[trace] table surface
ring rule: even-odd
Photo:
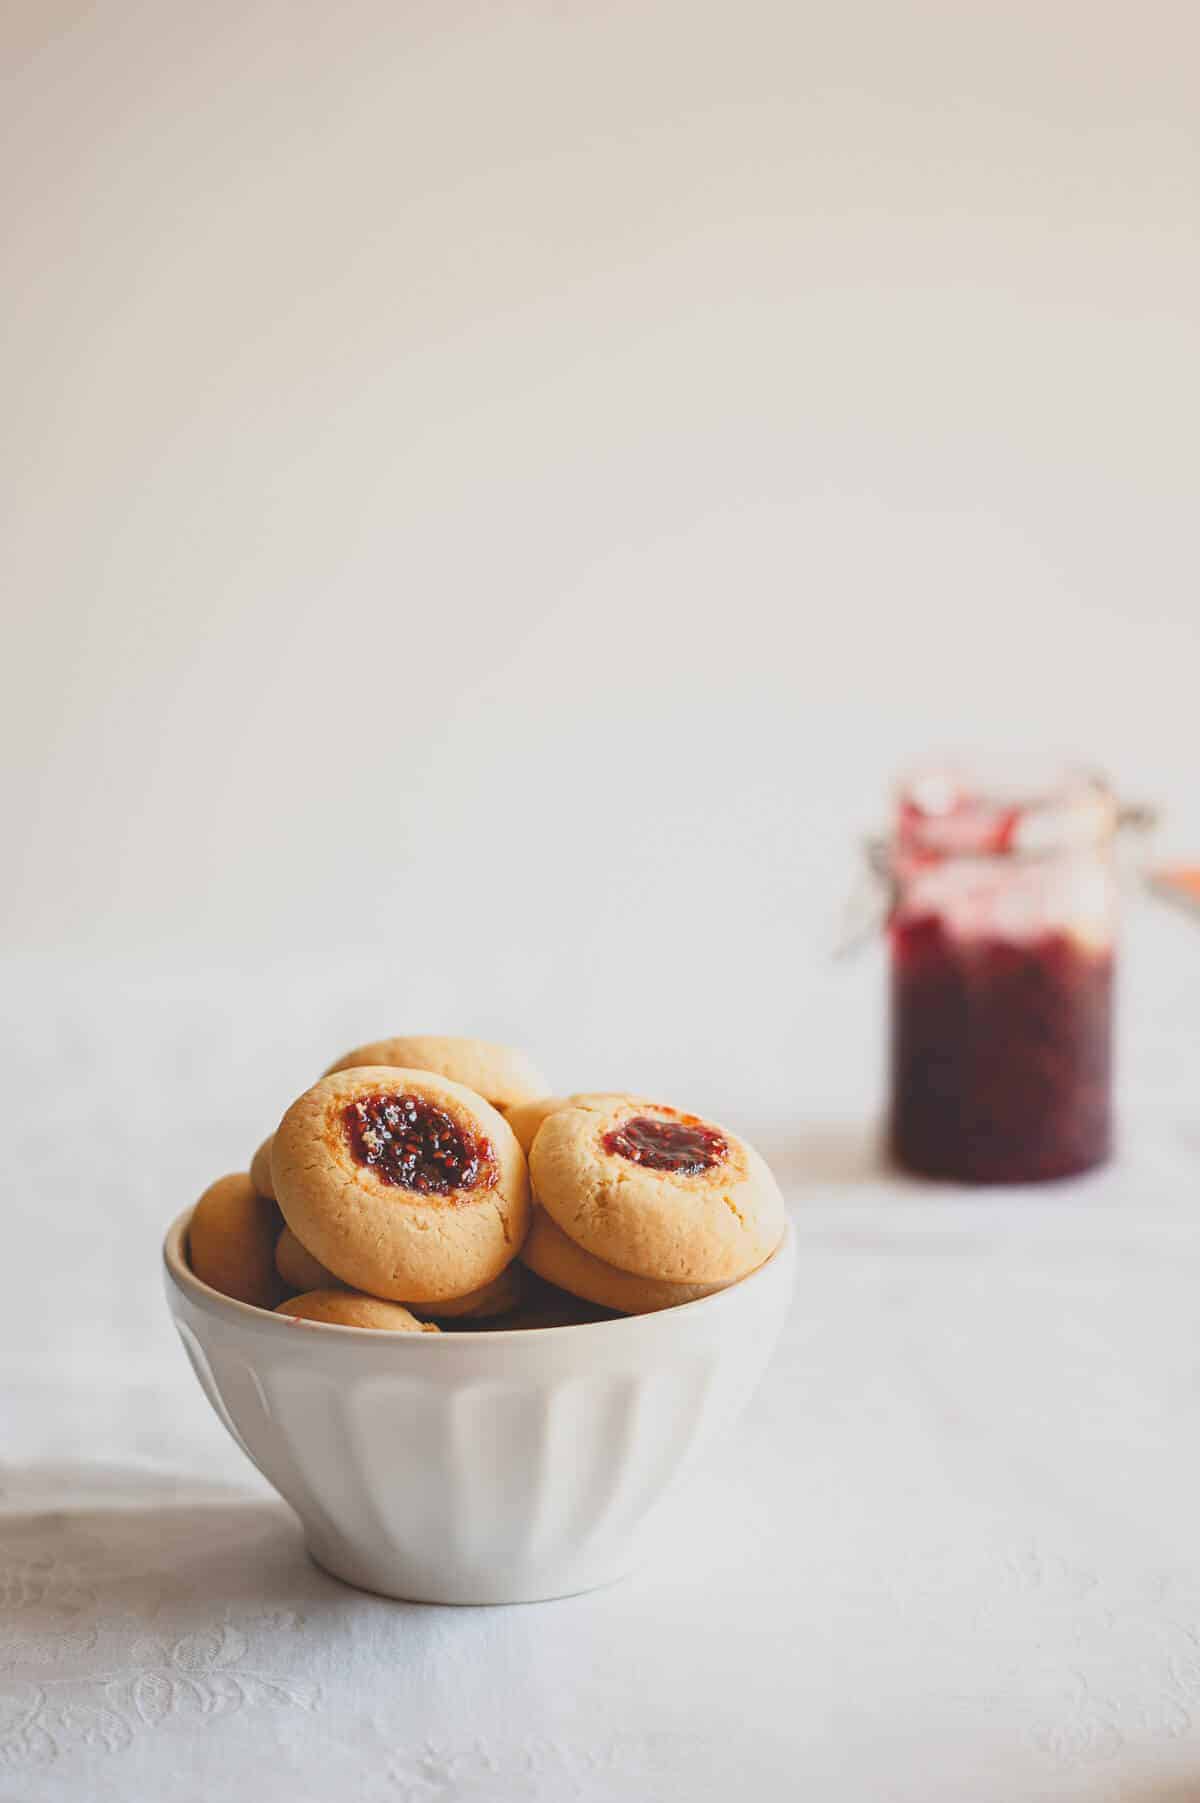
[[[2,1075],[13,1109],[7,1147],[17,1252],[8,1268],[0,1551],[0,1803],[360,1799],[362,1803],[581,1803],[685,1797],[836,1798],[839,1803],[982,1803],[1081,1798],[1173,1803],[1200,1797],[1200,1348],[1200,1120],[1192,1109],[1193,1008],[1142,1032],[1130,1063],[1121,1158],[1103,1176],[1039,1191],[972,1194],[902,1182],[876,1163],[867,1097],[842,1118],[761,1132],[790,1198],[801,1254],[795,1303],[775,1365],[742,1423],[682,1497],[670,1546],[652,1567],[608,1591],[542,1606],[461,1611],[390,1603],[347,1590],[310,1566],[295,1521],[228,1442],[190,1375],[158,1294],[158,1235],[206,1159],[224,1163],[220,1100],[193,1133],[216,1036],[205,1009],[129,998],[100,1015],[87,997],[35,1017],[32,995]],[[46,1083],[54,1084],[55,1132],[44,1131]],[[141,1061],[112,1055],[137,1039]]]

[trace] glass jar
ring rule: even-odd
[[[1026,1182],[1068,1176],[1105,1163],[1112,1148],[1112,1053],[1116,886],[1113,847],[1118,812],[1109,785],[1094,776],[1069,772],[1021,790],[987,783],[957,770],[925,770],[901,787],[886,865],[892,888],[889,924],[891,983],[890,1145],[896,1161],[914,1172],[975,1183]]]

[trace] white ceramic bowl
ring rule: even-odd
[[[168,1300],[186,1351],[211,1404],[248,1457],[300,1516],[310,1552],[320,1565],[351,1584],[399,1598],[444,1603],[508,1603],[566,1595],[604,1584],[628,1572],[667,1492],[743,1408],[767,1364],[790,1300],[794,1259],[791,1228],[773,1259],[740,1285],[673,1310],[572,1327],[430,1335],[393,1334],[285,1319],[228,1299],[195,1278],[185,1259],[188,1210],[170,1227],[164,1249]]]

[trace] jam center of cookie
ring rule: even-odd
[[[422,1096],[410,1094],[378,1094],[360,1097],[343,1108],[342,1119],[349,1148],[357,1162],[370,1168],[382,1182],[422,1194],[443,1195],[488,1185],[495,1180],[494,1152],[489,1140],[466,1129],[447,1112]]]
[[[602,1142],[605,1149],[647,1169],[682,1175],[698,1174],[717,1165],[728,1153],[728,1144],[721,1134],[694,1117],[675,1121],[636,1116],[622,1122],[605,1134]]]

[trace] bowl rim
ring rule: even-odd
[[[307,1330],[329,1338],[330,1343],[434,1347],[444,1339],[464,1345],[502,1340],[512,1345],[548,1334],[592,1335],[601,1331],[645,1332],[648,1324],[683,1317],[693,1319],[697,1310],[713,1312],[744,1300],[747,1291],[788,1261],[796,1238],[791,1220],[787,1218],[781,1240],[766,1260],[746,1277],[717,1292],[673,1307],[640,1314],[620,1315],[608,1320],[532,1328],[471,1330],[441,1328],[437,1334],[402,1332],[387,1333],[374,1329],[289,1317],[224,1295],[194,1275],[186,1256],[186,1235],[193,1211],[193,1204],[173,1219],[166,1232],[161,1253],[167,1280],[196,1307],[218,1319],[225,1319],[260,1333],[276,1333],[282,1327]]]

